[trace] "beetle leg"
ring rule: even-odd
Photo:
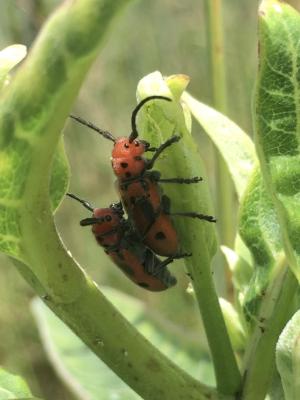
[[[66,195],[76,200],[81,203],[84,207],[88,209],[88,210],[93,212],[94,208],[90,203],[86,201],[81,199],[75,195],[71,193],[66,193]]]
[[[156,180],[157,182],[164,183],[169,183],[186,184],[190,184],[197,183],[203,181],[203,178],[201,177],[194,177],[190,178],[160,178]]]
[[[174,135],[159,146],[153,156],[150,160],[146,160],[146,168],[147,170],[152,169],[155,162],[160,155],[163,151],[174,143],[178,142],[181,138],[180,136],[176,135]]]
[[[179,253],[169,257],[162,261],[157,265],[156,266],[155,270],[157,270],[151,275],[156,276],[160,274],[163,269],[164,269],[171,263],[176,259],[180,259],[192,256],[192,254],[190,253]]]
[[[186,217],[195,218],[203,220],[210,222],[216,223],[217,221],[215,217],[210,215],[201,214],[194,212],[174,212],[176,213],[171,212],[167,212],[165,213],[171,216],[179,216]]]

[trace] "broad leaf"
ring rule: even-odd
[[[220,302],[226,325],[232,345],[235,351],[243,351],[245,347],[246,341],[246,334],[242,325],[239,315],[231,303],[221,297],[219,300]]]
[[[256,139],[257,149],[261,164],[262,171],[267,188],[271,195],[279,220],[286,254],[291,268],[299,280],[300,276],[300,195],[300,153],[299,149],[300,137],[299,125],[300,121],[300,102],[299,91],[300,77],[299,73],[300,63],[300,16],[293,8],[282,2],[275,0],[264,0],[260,7],[260,27],[259,31],[260,49],[260,58],[255,103]]]
[[[277,272],[276,268],[279,262],[279,269],[283,255],[278,220],[271,200],[265,188],[259,169],[256,168],[249,184],[241,205],[239,224],[239,229],[241,237],[251,252],[254,260],[254,268],[251,280],[243,285],[243,305],[246,318],[252,322],[256,320],[261,302],[263,300],[265,291]]]
[[[10,70],[16,66],[20,61],[25,58],[27,52],[26,47],[26,46],[18,44],[16,44],[8,47],[7,47],[1,51],[0,52],[0,88],[1,90],[4,84],[5,84],[5,80],[8,79],[7,77]]]
[[[229,267],[232,273],[232,281],[236,291],[244,295],[245,291],[249,284],[249,282],[253,273],[253,268],[251,264],[247,262],[245,258],[241,255],[241,251],[239,247],[239,252],[233,250],[225,246],[221,246],[221,250],[226,258]]]
[[[214,109],[198,101],[187,93],[184,93],[183,100],[195,118],[221,154],[227,166],[235,187],[239,199],[241,199],[252,171],[256,159],[256,155],[253,143],[251,139],[243,130],[227,117]]]
[[[58,145],[57,150],[54,155],[49,188],[50,195],[51,205],[52,210],[55,211],[64,197],[68,187],[69,179],[70,174],[68,161],[65,154],[64,148],[63,139],[61,139]]]
[[[37,293],[42,296],[49,307],[116,373],[143,397],[148,398],[153,394],[165,398],[166,393],[175,400],[183,397],[183,392],[203,399],[208,393],[214,396],[214,391],[193,378],[168,359],[146,340],[118,311],[106,298],[65,249],[56,231],[49,195],[49,184],[53,194],[52,203],[53,209],[58,204],[66,183],[64,157],[54,159],[63,126],[86,73],[96,57],[114,18],[130,0],[114,2],[107,0],[85,0],[69,1],[65,0],[47,21],[26,60],[18,70],[0,100],[0,250],[16,259],[18,269]],[[150,366],[154,366],[151,375],[147,373]],[[60,166],[55,168],[50,182],[53,165]],[[98,337],[104,345],[99,345]]]
[[[300,311],[297,311],[292,318],[287,324],[280,336],[279,340],[276,347],[276,359],[277,367],[281,377],[285,395],[285,400],[296,400],[300,398],[300,383],[299,379],[300,373]]]
[[[164,177],[188,177],[201,176],[205,174],[203,164],[197,148],[187,128],[188,124],[186,124],[187,114],[183,112],[182,107],[178,104],[179,98],[189,81],[186,76],[178,75],[176,84],[175,76],[163,79],[159,72],[155,72],[146,76],[139,82],[137,92],[139,100],[154,94],[164,95],[174,100],[172,102],[160,101],[147,106],[140,112],[139,125],[139,132],[141,137],[147,139],[153,146],[157,146],[176,133],[181,136],[180,142],[172,145],[162,154],[155,164],[154,169],[160,169]],[[169,184],[163,184],[164,190],[170,197],[172,201],[171,211],[196,211],[206,214],[212,214],[207,184],[201,183],[187,185]],[[203,246],[211,258],[216,252],[216,239],[214,229],[214,225],[206,222],[200,222],[191,218],[174,218],[181,234],[182,245],[186,251],[198,253],[196,257],[201,257],[200,250],[200,240],[205,242]],[[197,249],[192,247],[197,241]],[[180,91],[180,82],[182,85]]]
[[[11,374],[4,370],[5,369],[0,368],[0,400],[33,400],[35,399],[31,393],[30,390],[25,382],[21,377]]]
[[[196,144],[192,137],[190,129],[190,117],[187,108],[179,102],[180,95],[186,88],[188,81],[186,76],[180,75],[163,78],[160,72],[155,72],[146,76],[139,82],[137,92],[139,100],[155,94],[163,95],[172,98],[171,102],[161,101],[150,104],[141,111],[139,121],[139,134],[155,146],[169,139],[172,135],[180,136],[180,142],[172,145],[162,154],[155,164],[155,169],[162,171],[162,177],[169,178],[180,177],[180,178],[200,176],[204,178],[204,181],[196,184],[183,185],[173,184],[163,184],[163,190],[171,200],[171,212],[195,212],[212,215],[211,203],[204,166]],[[240,376],[230,341],[212,279],[211,268],[211,262],[216,250],[216,237],[214,224],[194,218],[174,217],[175,226],[179,237],[182,250],[191,253],[191,257],[186,257],[185,262],[192,277],[192,283],[202,316],[214,363],[218,388],[224,393],[232,393],[237,390],[240,385]]]

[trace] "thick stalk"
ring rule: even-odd
[[[203,322],[213,361],[216,377],[218,389],[222,392],[228,394],[234,394],[239,391],[241,383],[241,379],[240,375],[226,327],[215,288],[211,271],[209,257],[203,259],[203,251],[201,259],[197,255],[197,245],[196,242],[193,248],[193,257],[187,261],[193,276],[193,283]]]
[[[298,285],[295,277],[286,265],[282,265],[280,271],[265,296],[258,319],[258,323],[255,329],[250,343],[247,350],[245,360],[244,383],[242,397],[243,400],[264,400],[270,385],[275,366],[275,349],[278,338],[283,328],[290,317],[290,306]]]

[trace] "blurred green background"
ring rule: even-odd
[[[104,49],[88,75],[77,102],[74,106],[74,113],[92,121],[100,127],[109,130],[116,135],[126,135],[130,128],[130,114],[135,104],[135,91],[138,80],[152,71],[159,70],[165,75],[184,73],[191,77],[189,92],[203,102],[214,106],[211,68],[208,47],[209,41],[206,2],[197,0],[153,0],[133,2],[118,20],[108,38]],[[29,305],[33,295],[31,288],[24,282],[8,259],[2,256],[0,262],[0,365],[12,372],[22,375],[28,382],[33,392],[43,398],[62,400],[74,398],[58,379],[47,360],[40,343],[36,327],[30,312]],[[120,289],[147,302],[149,308],[157,310],[163,315],[163,320],[176,323],[178,336],[188,331],[196,337],[203,334],[193,296],[187,292],[188,280],[180,262],[171,267],[178,277],[179,283],[175,288],[160,294],[151,294],[133,285],[108,259],[94,241],[89,230],[79,227],[79,220],[87,216],[86,210],[70,199],[66,199],[56,214],[57,225],[66,246],[97,283]],[[247,0],[225,0],[223,4],[224,46],[227,98],[227,115],[251,135],[251,97],[255,78],[256,60],[256,17],[258,2]],[[114,190],[114,179],[110,165],[111,143],[68,120],[64,131],[66,147],[72,173],[70,191],[98,206],[106,206],[118,198]],[[0,49],[17,42],[30,47],[40,28],[49,14],[62,2],[57,0],[0,0]],[[218,194],[214,179],[214,159],[213,150],[198,126],[194,123],[193,132],[206,162],[213,198],[217,198]],[[219,273],[220,265],[217,260],[215,266],[218,287],[222,292],[225,286],[223,273]],[[231,217],[235,222],[237,209],[233,207]],[[171,329],[172,325],[165,324],[161,329]],[[203,351],[206,352],[206,343],[203,337]]]

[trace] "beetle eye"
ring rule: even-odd
[[[137,141],[134,142],[136,147],[137,147],[141,144]]]
[[[129,146],[126,142],[124,145],[125,148],[129,148]]]
[[[109,222],[110,220],[111,222],[112,218],[110,215],[106,215],[105,218],[105,220]]]

